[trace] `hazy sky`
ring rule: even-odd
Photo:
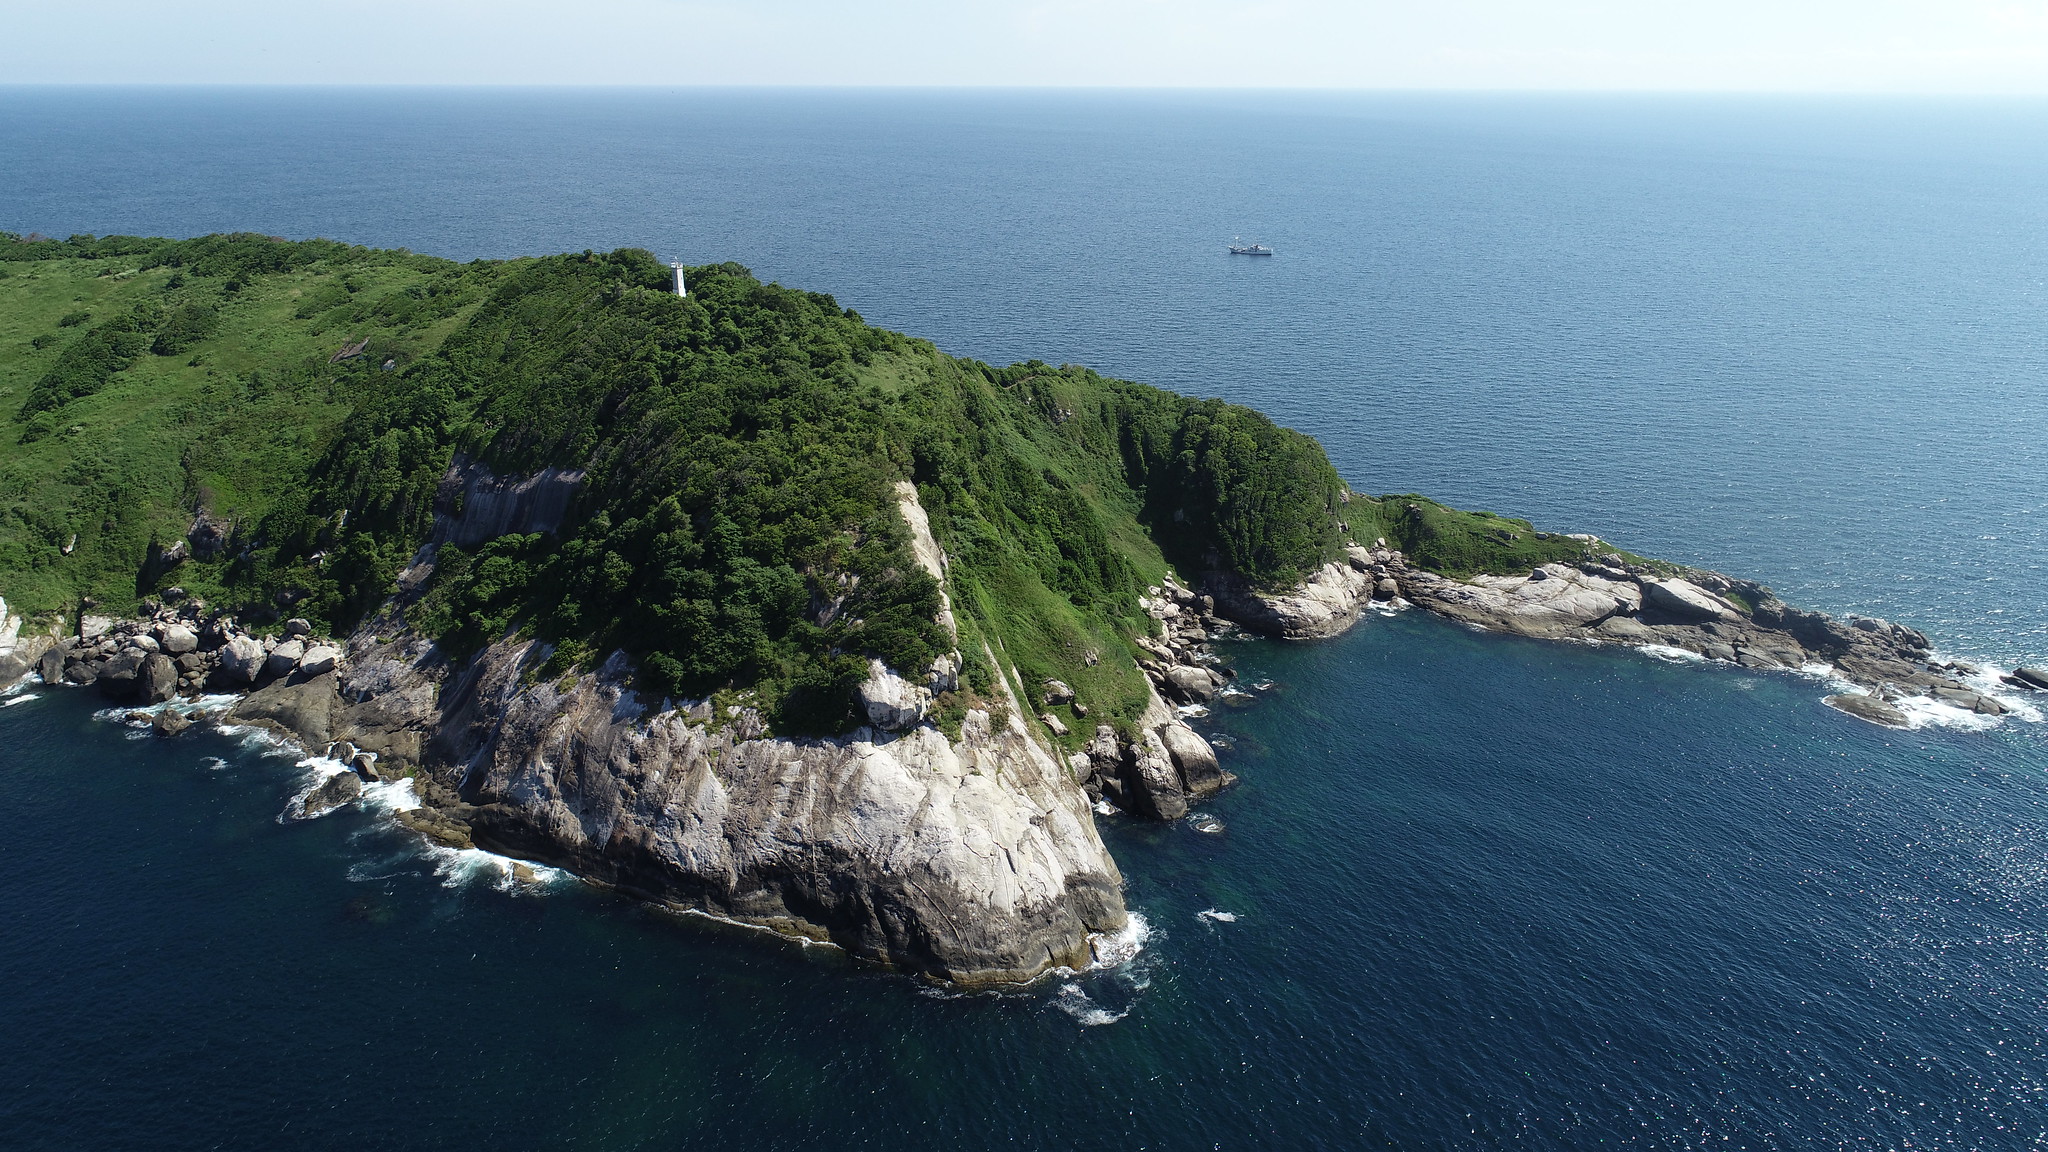
[[[0,82],[1024,85],[1257,87],[1604,89],[2048,93],[2048,0],[1353,0],[1056,0],[978,3],[925,0],[223,0],[0,0],[0,24],[11,44],[0,58]]]

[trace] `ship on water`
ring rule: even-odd
[[[1232,254],[1260,256],[1270,256],[1274,254],[1273,249],[1255,241],[1247,243],[1240,238],[1235,238],[1228,246],[1228,251]]]

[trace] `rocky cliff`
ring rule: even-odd
[[[943,655],[920,684],[878,665],[861,693],[871,723],[844,738],[801,740],[766,735],[764,718],[748,704],[644,699],[633,689],[633,667],[621,653],[596,670],[553,680],[535,678],[547,646],[508,638],[452,663],[388,611],[356,634],[337,673],[277,678],[239,702],[227,720],[275,725],[313,746],[335,745],[366,776],[412,775],[427,808],[407,821],[436,840],[546,862],[647,899],[840,946],[855,955],[963,986],[1025,981],[1049,969],[1089,965],[1093,939],[1126,926],[1120,875],[1096,831],[1088,797],[1061,762],[1034,740],[1014,703],[1003,718],[970,709],[956,739],[940,731],[929,715],[933,688],[946,688],[958,655]],[[921,560],[942,578],[944,559],[907,484],[898,493]],[[528,513],[486,500],[479,510],[510,531],[531,530]],[[483,474],[462,480],[469,491],[515,491]],[[417,587],[431,563],[432,544],[400,585]],[[444,536],[462,539],[459,513]]]

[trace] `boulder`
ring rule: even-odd
[[[157,631],[157,640],[162,651],[174,657],[195,652],[199,646],[198,636],[191,628],[179,623],[171,623],[160,626]]]
[[[51,648],[42,655],[37,668],[39,674],[45,683],[53,685],[61,683],[65,678],[65,671],[70,649],[67,642]]]
[[[2048,668],[2024,666],[2015,669],[2014,678],[2037,690],[2048,690]]]
[[[2003,715],[2008,711],[2005,706],[1990,697],[1986,697],[1968,689],[1938,685],[1929,689],[1929,694],[1938,701],[1969,710],[1981,715]]]
[[[1069,734],[1069,730],[1057,716],[1049,712],[1041,715],[1040,719],[1055,736],[1064,737]]]
[[[137,696],[145,704],[158,704],[172,699],[176,694],[179,681],[179,671],[175,663],[169,657],[152,652],[142,662],[137,684]]]
[[[335,772],[324,779],[307,795],[302,804],[303,818],[310,819],[316,817],[359,798],[362,793],[362,781],[352,772]]]
[[[1826,697],[1823,703],[1845,713],[1870,722],[1894,728],[1905,728],[1909,726],[1908,718],[1902,711],[1875,696],[1862,694],[1838,694]]]
[[[177,656],[174,662],[181,672],[188,675],[204,673],[211,665],[212,661],[204,654],[196,652],[190,652]]]
[[[167,738],[175,736],[192,727],[193,722],[187,717],[173,709],[166,709],[157,713],[152,719],[151,726],[155,736]]]
[[[146,634],[139,634],[128,639],[127,646],[145,653],[153,654],[161,651],[159,644],[153,636]]]
[[[1673,578],[1663,580],[1649,579],[1641,582],[1645,605],[1686,620],[1735,620],[1739,616],[1732,606],[1706,590],[1686,580]]]
[[[1377,579],[1372,593],[1375,599],[1386,601],[1396,598],[1399,594],[1399,585],[1393,578],[1384,576]]]
[[[104,636],[113,628],[115,621],[111,617],[100,615],[88,615],[81,619],[79,630],[79,638],[86,640],[97,639]]]
[[[341,703],[335,675],[329,674],[295,683],[285,680],[278,680],[244,698],[227,714],[228,723],[261,724],[283,729],[304,745],[317,748],[331,742],[335,715]]]
[[[1047,679],[1044,684],[1044,702],[1049,705],[1057,705],[1072,702],[1075,694],[1072,688],[1057,679]]]
[[[880,660],[870,659],[870,676],[856,690],[865,715],[873,726],[888,731],[901,731],[916,726],[926,716],[931,696],[928,690],[912,683],[891,671]]]
[[[1177,820],[1187,814],[1187,795],[1170,754],[1157,733],[1148,731],[1132,750],[1127,771],[1125,794],[1140,815],[1163,821]]]
[[[306,650],[299,662],[298,669],[301,674],[309,676],[321,675],[334,670],[340,659],[339,649],[329,645],[314,645]]]
[[[310,636],[312,629],[310,622],[303,618],[293,618],[286,621],[284,631],[287,637],[298,638]]]
[[[1201,798],[1215,793],[1224,786],[1225,778],[1213,749],[1207,741],[1186,724],[1176,722],[1160,726],[1158,735],[1179,772],[1185,791],[1190,798]]]
[[[133,699],[139,695],[142,669],[147,654],[132,650],[126,650],[110,658],[99,666],[95,682],[102,693],[111,698],[119,700]]]
[[[264,664],[264,674],[272,677],[288,675],[297,667],[305,652],[305,646],[301,641],[294,639],[280,643],[269,652]]]
[[[1091,763],[1090,775],[1104,780],[1119,777],[1123,762],[1123,754],[1114,729],[1111,725],[1098,725],[1094,737],[1086,747],[1085,752]]]
[[[1219,680],[1210,669],[1191,665],[1174,665],[1166,670],[1164,678],[1171,692],[1186,702],[1193,703],[1205,703],[1215,697],[1221,685]]]
[[[242,686],[254,683],[269,657],[260,643],[246,636],[235,636],[222,647],[216,675],[227,686]]]

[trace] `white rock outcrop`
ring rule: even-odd
[[[912,683],[889,669],[880,660],[870,659],[869,676],[856,691],[869,724],[886,731],[899,731],[913,727],[924,720],[929,713],[932,695],[929,689]]]

